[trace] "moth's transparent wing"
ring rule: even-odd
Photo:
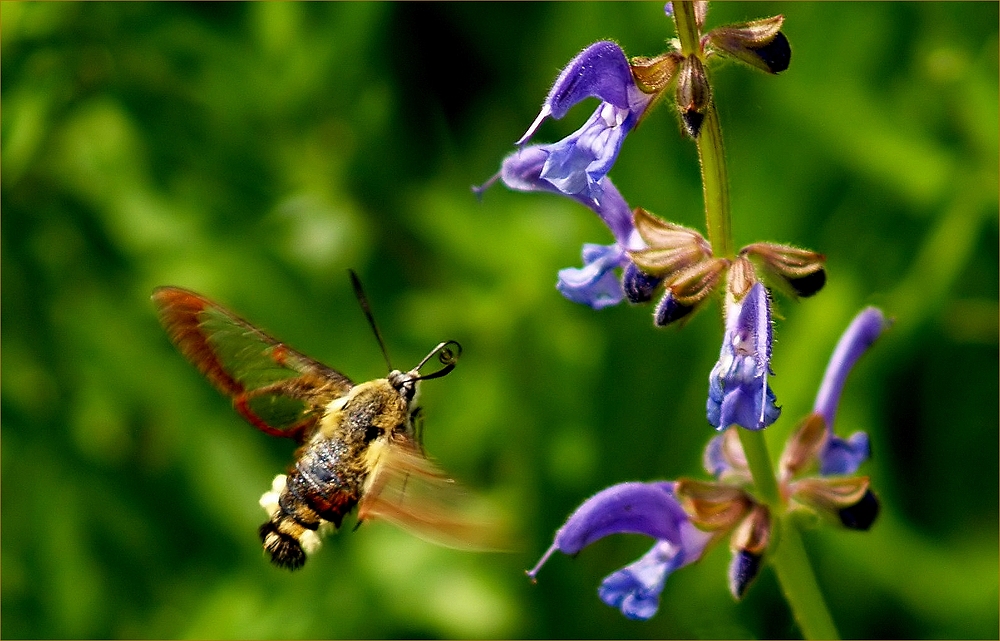
[[[439,545],[465,550],[496,551],[509,549],[506,527],[478,500],[449,477],[424,455],[419,445],[409,438],[399,436],[392,438],[382,438],[372,443],[369,455],[374,460],[358,510],[359,523],[368,520],[385,520],[420,538]]]
[[[193,292],[175,287],[159,287],[152,295],[161,322],[170,338],[184,356],[202,372],[214,386],[232,399],[235,408],[251,425],[271,435],[293,438],[302,441],[312,433],[327,404],[332,400],[347,393],[354,385],[346,376],[290,348],[213,302]]]

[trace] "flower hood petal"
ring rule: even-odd
[[[528,574],[533,578],[551,554],[557,551],[570,555],[576,554],[592,543],[608,535],[622,533],[635,533],[678,544],[682,542],[680,524],[688,522],[688,517],[673,495],[673,484],[668,482],[641,483],[631,482],[611,486],[596,494],[583,503],[557,532],[553,544],[535,567]]]

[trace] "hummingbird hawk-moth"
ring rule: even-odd
[[[323,526],[341,527],[342,519],[357,506],[359,522],[382,518],[436,543],[467,548],[488,548],[494,533],[489,525],[462,516],[462,491],[426,457],[417,433],[419,381],[444,376],[454,368],[462,347],[455,341],[440,342],[417,366],[407,372],[391,369],[387,377],[356,384],[343,374],[296,351],[203,296],[178,287],[158,287],[152,295],[161,322],[175,346],[218,389],[231,398],[236,411],[254,427],[269,435],[290,438],[300,445],[288,473],[278,475],[260,501],[269,518],[259,529],[260,539],[274,564],[290,569],[302,567],[308,554],[318,549]],[[355,292],[385,354],[385,349],[356,275],[350,272]],[[442,368],[426,375],[419,371],[436,356]]]

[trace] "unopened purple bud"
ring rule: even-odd
[[[661,327],[668,325],[685,317],[693,311],[695,307],[680,303],[668,287],[657,306],[654,312],[654,324]]]
[[[741,600],[749,586],[758,575],[761,567],[762,556],[743,550],[736,550],[733,555],[729,568],[729,589],[735,599]]]
[[[789,42],[783,32],[779,32],[772,41],[752,50],[761,60],[766,66],[768,71],[772,73],[779,73],[787,69],[790,63],[791,52]]]
[[[624,271],[622,282],[622,288],[627,299],[631,303],[636,304],[650,301],[657,286],[662,282],[662,278],[648,274],[640,269],[633,263],[629,262]]]
[[[795,290],[796,294],[802,297],[810,297],[822,289],[826,281],[826,270],[822,268],[812,273],[801,277],[788,277],[786,279],[790,286]]]

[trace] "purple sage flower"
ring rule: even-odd
[[[853,474],[870,455],[869,441],[866,432],[856,432],[846,439],[841,438],[832,433],[837,406],[848,374],[861,355],[872,345],[889,323],[882,312],[874,307],[868,307],[858,314],[841,337],[829,362],[814,405],[814,412],[823,417],[828,436],[820,453],[820,472],[824,475],[838,475]]]
[[[615,485],[601,491],[583,503],[557,532],[553,543],[534,568],[526,573],[534,580],[542,566],[555,551],[574,556],[588,545],[610,534],[625,533],[643,534],[657,540],[650,551],[638,560],[606,577],[599,588],[599,596],[608,605],[619,608],[626,617],[633,619],[648,619],[656,613],[664,583],[671,572],[699,559],[713,536],[694,527],[673,494],[673,482],[640,483],[633,482]]]
[[[605,222],[615,239],[612,245],[585,244],[582,252],[583,268],[568,268],[560,270],[557,289],[569,300],[599,309],[620,303],[624,297],[623,288],[613,270],[631,264],[625,251],[644,248],[645,244],[634,227],[631,209],[609,178],[604,178],[602,198],[599,203],[582,193],[570,194],[571,198],[593,210]],[[542,146],[528,146],[505,158],[497,176],[477,190],[482,191],[498,178],[509,188],[518,191],[545,191],[561,193],[551,182],[542,178],[541,173],[548,155]]]
[[[539,177],[561,193],[571,196],[581,195],[599,204],[604,186],[602,182],[616,159],[625,137],[635,126],[656,95],[641,92],[636,85],[627,59],[619,46],[611,41],[600,41],[589,46],[576,56],[560,73],[531,126],[516,144],[520,146],[527,142],[547,116],[560,119],[576,104],[589,97],[598,97],[602,102],[580,129],[558,142],[537,147],[546,155]]]
[[[774,422],[780,414],[775,395],[766,382],[770,370],[770,363],[772,339],[770,301],[767,291],[759,281],[753,285],[741,301],[727,304],[726,330],[719,359],[710,374],[709,396],[707,403],[707,417],[710,424],[721,431],[734,424],[753,430],[763,429]]]
[[[582,255],[584,267],[560,270],[557,288],[569,300],[599,309],[620,303],[624,297],[622,284],[612,271],[630,264],[625,250],[643,249],[645,245],[635,230],[629,206],[607,176],[618,154],[625,137],[635,126],[655,97],[640,90],[634,81],[630,67],[621,48],[612,41],[600,41],[584,49],[560,73],[531,126],[516,144],[521,147],[532,137],[541,123],[548,117],[561,118],[577,103],[589,97],[599,98],[602,102],[582,127],[559,142],[523,147],[504,159],[499,174],[475,190],[479,194],[499,178],[508,188],[520,191],[548,191],[568,196],[595,211],[608,226],[617,242],[606,246],[591,244],[584,245]]]

